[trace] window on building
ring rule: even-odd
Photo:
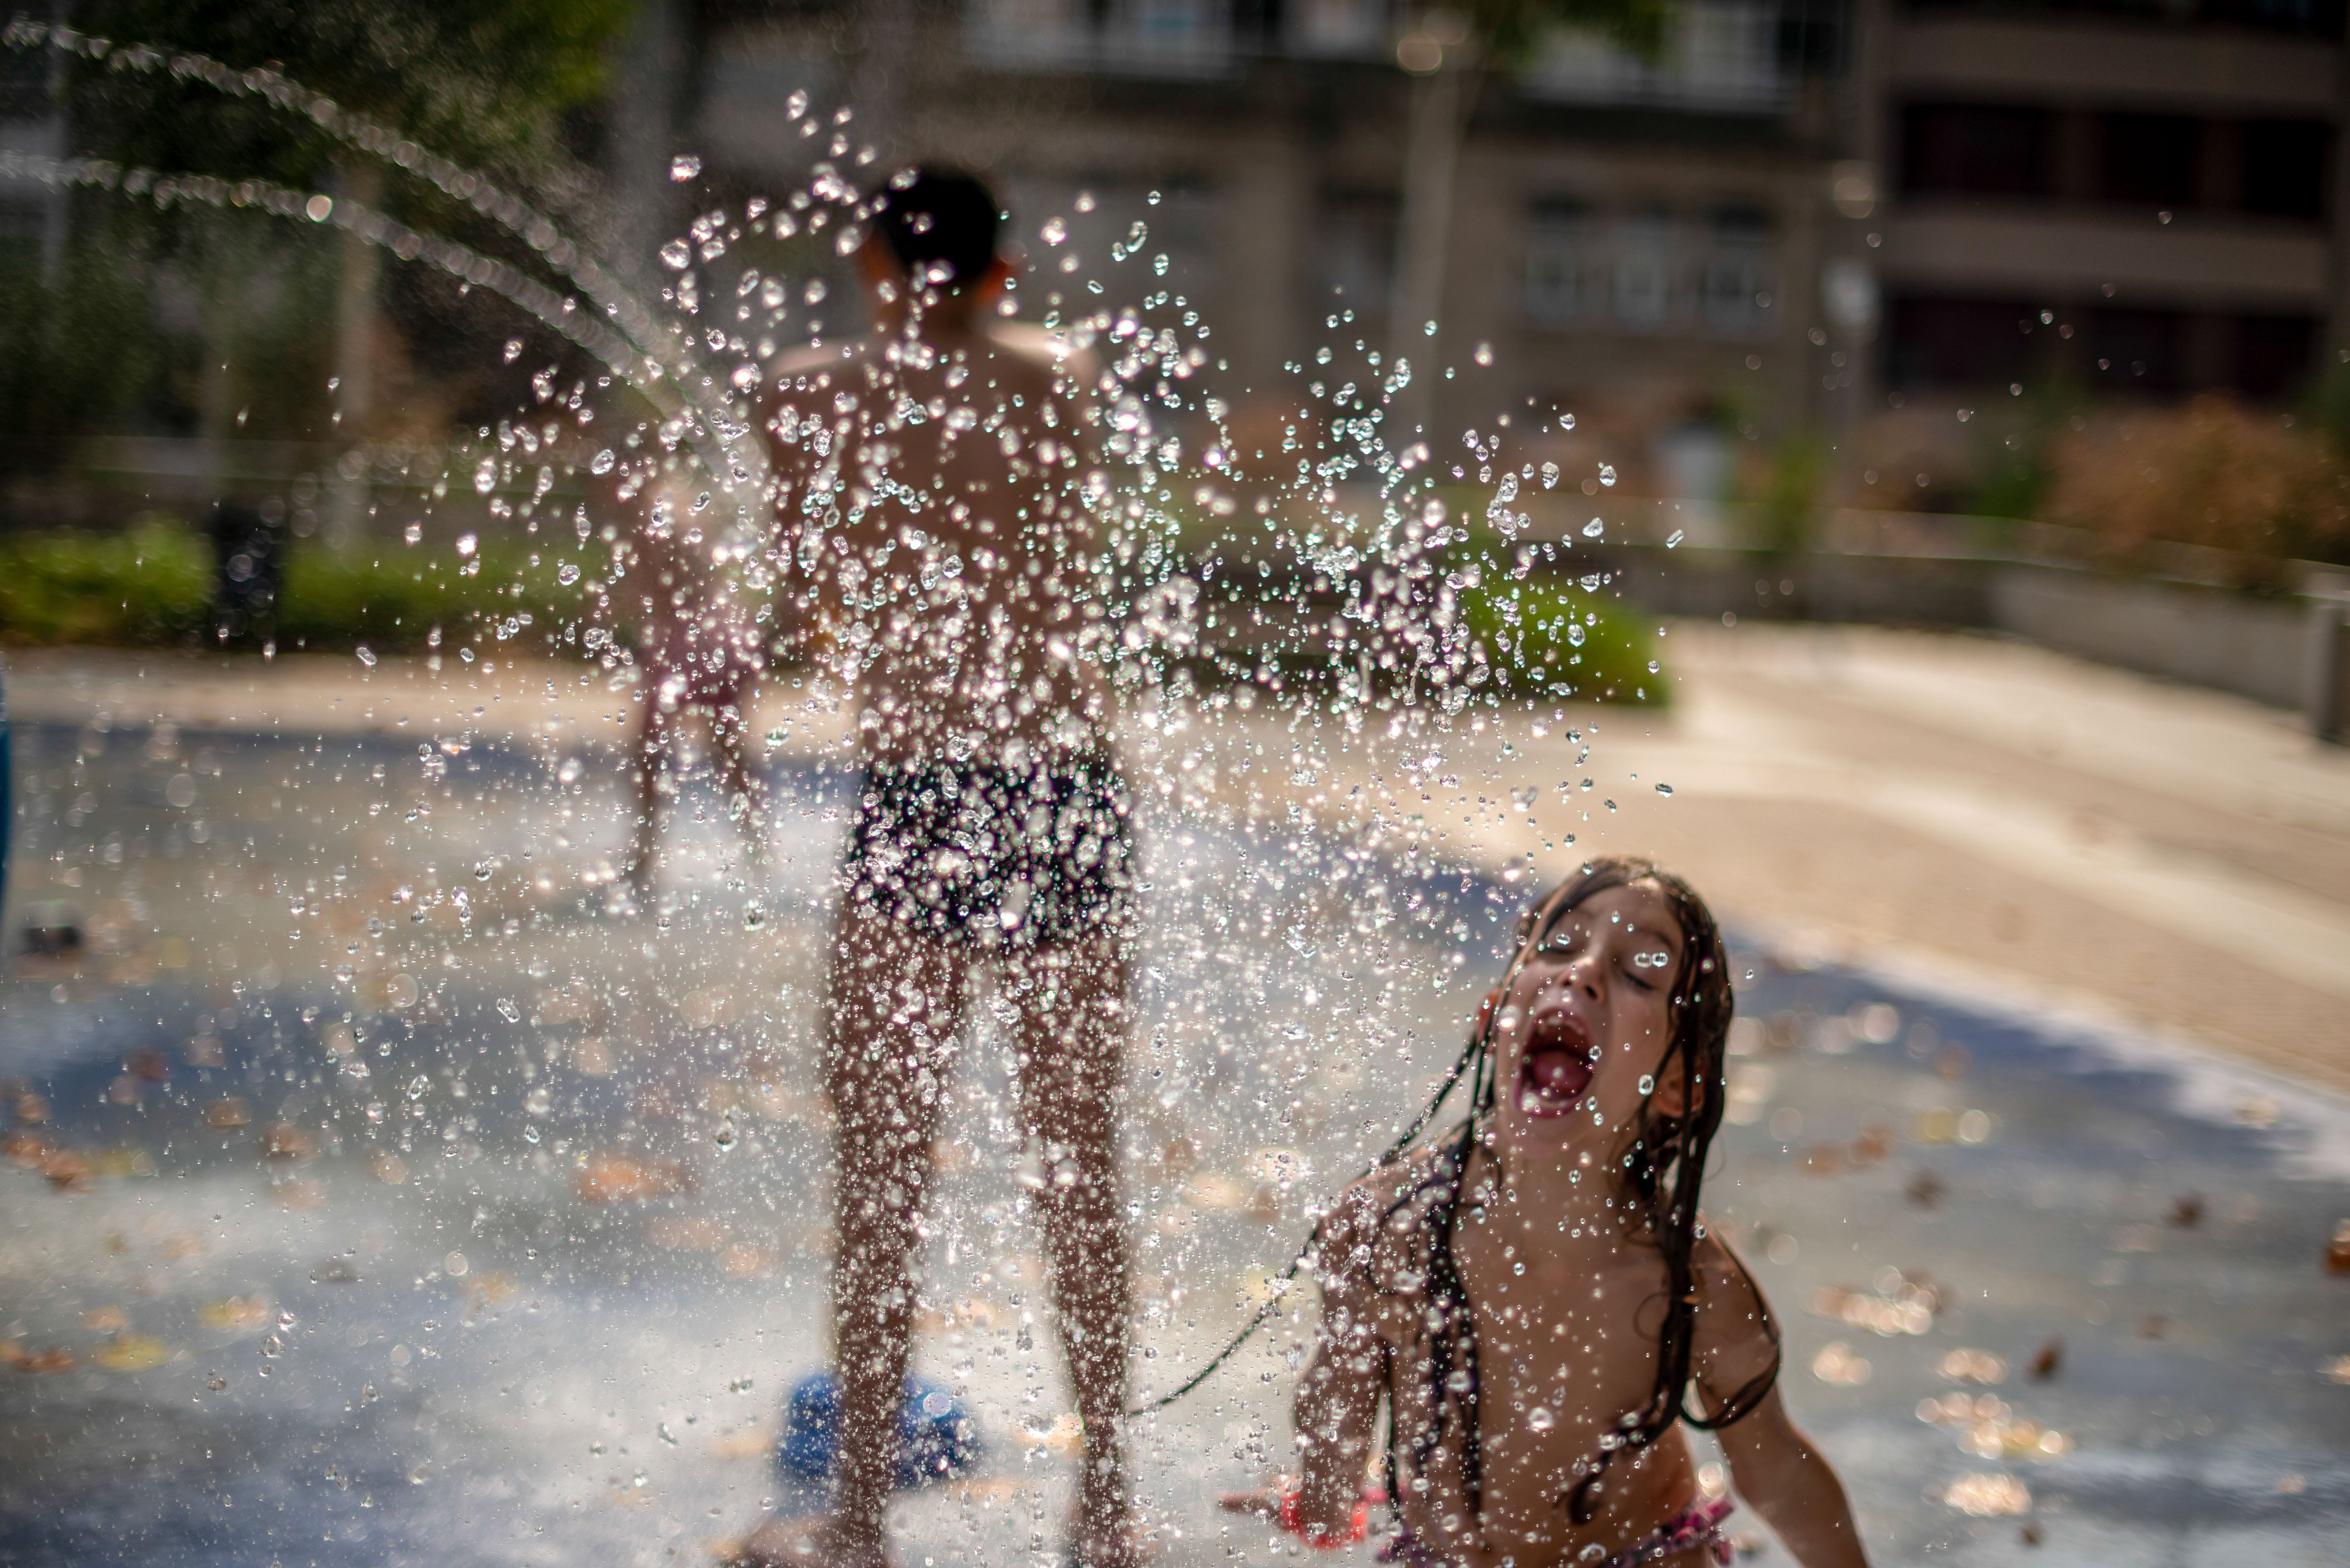
[[[1313,250],[1317,267],[1318,300],[1326,303],[1336,299],[1360,311],[1385,314],[1393,286],[1394,255],[1399,224],[1398,203],[1392,196],[1379,192],[1339,191],[1326,192],[1321,199],[1317,238]]]
[[[1918,104],[1905,108],[1902,118],[1901,174],[1904,192],[1913,195],[2036,195],[2047,192],[2050,183],[2051,117],[2045,110],[1998,106]]]
[[[2189,12],[2199,20],[2229,26],[2334,38],[2342,36],[2344,9],[2341,0],[2202,0]]]
[[[2176,311],[2101,308],[2088,312],[2085,351],[2095,385],[2161,393],[2181,390],[2185,383],[2186,317]]]
[[[2104,201],[2170,208],[2187,207],[2197,201],[2205,129],[2204,122],[2187,116],[2114,113],[2099,118],[2099,155],[2096,194]]]
[[[1232,29],[1236,15],[1231,0],[975,0],[964,10],[964,36],[972,58],[983,64],[1025,69],[1096,70],[1180,78],[1224,74],[1233,67]]]
[[[1891,389],[1961,388],[2011,383],[2030,379],[2038,355],[2033,334],[2026,329],[2036,318],[2036,309],[2020,301],[1935,297],[1897,296],[1888,301],[1883,343],[1885,380]]]
[[[1707,213],[1707,250],[1700,280],[1699,311],[1707,327],[1737,337],[1762,336],[1771,331],[1775,285],[1773,262],[1773,216],[1765,209],[1723,205]]]
[[[1571,320],[1593,306],[1590,290],[1604,275],[1597,254],[1598,226],[1589,205],[1573,198],[1547,198],[1536,201],[1529,210],[1526,254],[1525,303],[1528,315],[1537,321],[1556,322]]]
[[[2298,390],[2313,370],[2319,340],[2319,322],[2305,316],[2241,316],[2234,321],[2234,382],[2238,389],[2254,398],[2280,398]]]
[[[2242,162],[2241,184],[2244,210],[2255,213],[2282,217],[2313,219],[2324,217],[2328,207],[2325,196],[2333,130],[2324,122],[2286,120],[2247,121],[2241,128]]]
[[[2056,12],[2125,16],[2136,22],[2190,26],[2199,23],[2317,36],[2341,36],[2344,7],[2341,0],[2178,0],[2157,5],[2146,0],[1909,0],[1913,8],[1926,14],[1984,14],[2003,18],[2023,14]]]
[[[1650,330],[1664,326],[1674,311],[1673,263],[1674,223],[1670,213],[1651,211],[1627,215],[1617,226],[1611,293],[1614,314],[1624,326]]]
[[[1380,0],[1242,0],[1263,7],[1269,15],[1277,14],[1291,51],[1307,56],[1376,57],[1384,54],[1389,29],[1388,8]]]

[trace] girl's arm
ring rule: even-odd
[[[1359,1223],[1360,1193],[1349,1191],[1324,1233],[1315,1263],[1323,1306],[1319,1343],[1301,1379],[1293,1411],[1299,1460],[1298,1494],[1290,1521],[1310,1538],[1343,1541],[1352,1531],[1375,1438],[1378,1402],[1384,1385],[1384,1345],[1376,1330],[1377,1294],[1367,1287],[1369,1254],[1358,1239],[1375,1233],[1375,1227]],[[1280,1517],[1282,1487],[1224,1495],[1221,1504],[1227,1510]]]
[[[1716,1431],[1739,1495],[1759,1513],[1804,1568],[1866,1568],[1866,1561],[1846,1493],[1833,1469],[1790,1417],[1774,1383],[1748,1413]],[[1781,1351],[1768,1308],[1755,1282],[1724,1243],[1711,1237],[1700,1244],[1694,1260],[1700,1289],[1694,1369],[1705,1408],[1716,1412],[1775,1375]]]
[[[1717,1433],[1739,1495],[1762,1517],[1792,1554],[1806,1568],[1866,1568],[1866,1560],[1846,1494],[1834,1469],[1791,1419],[1775,1387],[1752,1413]]]

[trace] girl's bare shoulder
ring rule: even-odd
[[[1692,1250],[1691,1262],[1697,1286],[1697,1349],[1719,1372],[1732,1374],[1741,1383],[1761,1374],[1776,1362],[1779,1352],[1778,1331],[1768,1303],[1759,1284],[1732,1247],[1710,1227]]]

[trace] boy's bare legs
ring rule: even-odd
[[[1085,1454],[1072,1554],[1087,1568],[1120,1568],[1136,1561],[1140,1543],[1129,1512],[1123,1438],[1130,1332],[1128,1242],[1117,1202],[1116,1106],[1126,1025],[1125,968],[1120,945],[1114,937],[1097,936],[1005,957],[1001,989],[1018,1012],[1018,1095],[1024,1128],[1037,1145],[1046,1183],[1040,1197],[1049,1271],[1063,1346],[1084,1428]]]
[[[764,775],[750,755],[748,708],[753,693],[749,690],[712,708],[711,732],[727,815],[735,819],[745,844],[745,880],[754,882],[764,862],[767,801]],[[737,819],[737,801],[743,802],[741,815]]]
[[[627,874],[632,893],[640,909],[650,905],[655,880],[661,804],[660,787],[663,767],[669,763],[675,712],[663,711],[657,691],[646,693],[637,742],[634,774],[637,801],[637,813]]]
[[[962,954],[933,939],[917,934],[852,900],[842,907],[828,978],[827,1078],[837,1117],[836,1225],[839,1242],[832,1300],[842,1400],[841,1442],[832,1517],[811,1531],[816,1564],[865,1564],[883,1562],[883,1524],[897,1461],[897,1419],[909,1358],[913,1292],[910,1267],[930,1159],[963,1012],[968,964]]]

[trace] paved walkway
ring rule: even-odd
[[[2124,1022],[2341,1091],[2350,1087],[2350,753],[2315,744],[2288,714],[1987,639],[1840,628],[1682,625],[1663,641],[1680,700],[1670,714],[1591,709],[1349,733],[1336,722],[1218,707],[1172,733],[1139,721],[1128,739],[1139,774],[1160,789],[1253,812],[1302,810],[1332,828],[1418,826],[1439,850],[1493,862],[1526,857],[1547,877],[1593,848],[1649,852],[1687,872],[1731,922],[1818,956],[1933,971],[1960,989],[1981,985]],[[458,730],[534,747],[623,742],[637,692],[577,665],[305,658],[259,659],[32,652],[8,660],[9,700],[21,721],[265,732],[443,735]],[[779,682],[764,699],[759,727],[790,753],[846,755],[840,716]]]

